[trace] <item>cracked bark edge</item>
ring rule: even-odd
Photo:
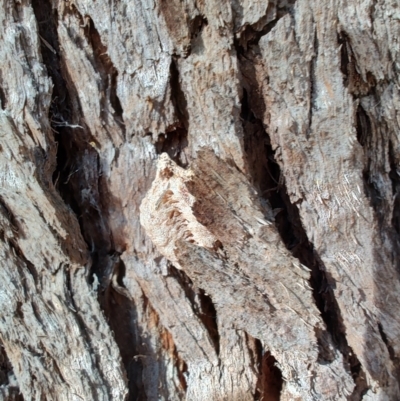
[[[314,329],[324,329],[324,324],[314,303],[311,290],[306,287],[309,274],[284,246],[275,227],[266,220],[254,188],[248,183],[246,177],[228,163],[221,161],[211,151],[201,151],[190,170],[185,171],[172,162],[165,153],[160,156],[156,179],[141,205],[141,223],[160,252],[178,267],[184,270],[197,286],[206,290],[211,296],[219,314],[229,314],[235,327],[244,329],[254,337],[261,339],[278,361],[286,382],[284,393],[293,396],[301,396],[305,399],[321,399],[326,396],[347,397],[353,390],[354,385],[350,376],[344,369],[341,355],[336,353],[333,361],[325,366],[318,363],[318,346]],[[335,383],[335,375],[342,377],[341,383]],[[268,316],[268,323],[259,317]],[[306,369],[309,362],[314,368]]]

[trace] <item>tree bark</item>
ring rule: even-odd
[[[0,259],[0,400],[191,400],[272,400],[400,400],[400,263],[400,8],[396,1],[218,0],[0,0]]]

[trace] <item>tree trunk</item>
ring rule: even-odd
[[[166,400],[171,401],[240,400],[400,400],[400,258],[400,8],[396,0],[355,1],[259,0],[0,0],[0,136],[0,344],[0,400]]]

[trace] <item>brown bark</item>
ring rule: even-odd
[[[400,86],[400,9],[395,1],[347,1],[175,0],[73,0],[1,0],[0,138],[0,400],[265,400],[395,400],[400,398],[399,238]]]

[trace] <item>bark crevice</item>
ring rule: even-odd
[[[313,112],[315,101],[316,95],[317,95],[315,86],[317,79],[316,75],[316,71],[318,56],[318,49],[319,49],[317,32],[315,28],[314,33],[314,41],[313,45],[314,53],[312,58],[309,63],[309,80],[310,85],[309,86],[309,102],[308,121],[308,125],[306,133],[306,137],[308,140],[312,132],[313,116]]]
[[[368,94],[373,90],[376,84],[376,80],[371,72],[367,72],[366,76],[367,82],[365,82],[359,72],[360,70],[357,64],[357,60],[355,56],[351,45],[351,41],[346,32],[342,31],[338,33],[338,42],[340,46],[340,67],[343,77],[343,84],[355,98],[359,98]]]
[[[389,177],[391,181],[392,185],[393,205],[393,209],[391,221],[392,226],[397,234],[398,240],[400,237],[400,195],[399,197],[400,191],[400,169],[397,165],[394,154],[394,146],[392,141],[389,141],[389,158],[390,168]]]
[[[284,0],[276,2],[279,4],[269,3],[264,15],[257,21],[251,24],[246,23],[236,32],[235,39],[236,46],[239,50],[239,52],[246,52],[251,46],[258,45],[259,40],[270,32],[276,25],[279,20],[287,14],[291,12],[296,1],[297,0]],[[239,18],[243,12],[243,8],[239,12],[239,14],[236,9],[236,12]],[[238,2],[235,8],[242,8]]]
[[[0,86],[0,106],[2,110],[5,110],[7,106],[7,99],[3,89],[2,89],[1,85]],[[1,73],[0,74],[0,84],[1,84]]]
[[[201,14],[197,14],[193,19],[190,24],[189,28],[191,40],[190,43],[188,50],[187,57],[190,56],[193,46],[193,42],[198,40],[197,39],[200,37],[203,30],[207,25],[208,27],[208,22],[207,18],[203,15]]]
[[[123,115],[123,109],[117,93],[117,86],[118,72],[108,54],[108,49],[102,42],[100,34],[96,28],[93,20],[88,15],[84,20],[84,26],[88,26],[85,29],[88,41],[92,45],[94,59],[93,64],[94,69],[99,73],[101,77],[104,94],[101,107],[104,115],[100,117],[106,120],[108,115],[104,111],[108,108],[106,100],[109,100],[112,108],[112,114],[115,121],[123,134],[125,135],[125,125]]]
[[[32,6],[38,23],[39,35],[47,42],[41,41],[41,52],[42,58],[53,84],[52,98],[49,110],[49,120],[54,136],[54,140],[56,147],[56,159],[53,174],[53,184],[63,197],[63,188],[69,182],[70,175],[74,173],[67,171],[68,160],[68,156],[62,144],[63,139],[74,135],[74,129],[72,123],[72,109],[71,99],[66,80],[63,73],[60,56],[60,49],[57,32],[58,18],[57,10],[52,7],[51,3],[47,0],[42,1],[36,0],[32,0]],[[51,47],[49,49],[48,43]]]
[[[13,369],[5,350],[3,345],[1,341],[0,342],[0,387],[3,386],[10,384],[10,376],[13,375]]]
[[[213,343],[217,355],[219,355],[220,345],[220,338],[218,329],[217,312],[210,296],[202,289],[195,286],[187,274],[182,270],[177,269],[171,265],[169,265],[169,272],[178,282],[184,291],[187,298],[191,303],[193,311],[203,324],[209,335]]]
[[[60,57],[57,31],[58,17],[57,12],[48,1],[41,2],[34,0],[33,5],[36,16],[39,22],[39,34],[57,51],[53,53],[43,41],[41,47],[43,59],[54,85],[49,113],[49,118],[54,134],[57,150],[57,162],[53,175],[53,182],[65,204],[69,206],[77,218],[84,238],[91,255],[91,265],[88,277],[91,284],[98,280],[98,297],[100,305],[113,331],[125,368],[129,373],[129,365],[135,349],[131,347],[134,333],[129,321],[133,306],[132,302],[113,287],[112,282],[114,273],[117,286],[123,287],[124,266],[120,258],[120,253],[116,251],[107,221],[107,209],[102,200],[108,199],[108,195],[101,179],[102,175],[100,157],[92,137],[86,126],[77,125],[83,118],[76,92]],[[99,73],[104,94],[102,101],[102,109],[107,108],[106,99],[110,100],[115,121],[124,134],[125,129],[122,108],[116,92],[117,71],[108,56],[93,22],[89,17],[85,21],[74,8],[85,27],[86,36],[93,49],[93,66]],[[73,311],[77,309],[74,303],[70,276],[74,272],[67,272],[66,277],[68,299],[71,303]],[[77,313],[76,317],[80,322],[82,336],[86,331],[86,326]],[[96,390],[92,389],[93,397],[96,397]],[[91,353],[96,356],[95,350]],[[86,336],[88,343],[90,338]]]
[[[295,204],[291,203],[281,170],[276,160],[275,152],[272,148],[269,136],[261,120],[255,114],[265,110],[265,105],[254,89],[249,97],[246,88],[255,88],[254,83],[256,78],[251,76],[251,71],[246,67],[249,63],[243,62],[244,76],[248,79],[247,84],[243,89],[242,108],[241,116],[243,124],[246,154],[253,183],[261,195],[261,203],[267,203],[273,211],[273,220],[286,247],[301,263],[311,270],[311,277],[309,283],[312,290],[316,305],[326,326],[326,330],[317,330],[316,335],[319,347],[319,363],[328,363],[334,359],[331,348],[332,344],[342,354],[347,367],[351,371],[356,387],[353,394],[363,393],[367,386],[364,373],[360,363],[347,342],[345,329],[342,319],[340,310],[334,295],[335,281],[328,273],[322,261],[317,254],[302,225],[298,208]]]
[[[256,391],[254,397],[254,401],[279,401],[281,397],[281,393],[284,382],[281,370],[279,368],[276,360],[272,354],[264,348],[260,340],[254,338],[255,344],[255,348],[256,354],[254,355],[256,359],[255,364],[258,368],[258,378],[256,386]]]
[[[159,134],[155,145],[156,152],[159,154],[166,152],[172,160],[174,160],[180,167],[187,167],[188,163],[189,163],[187,154],[185,150],[188,146],[189,115],[188,114],[186,98],[180,83],[179,71],[177,63],[176,56],[173,56],[171,61],[170,70],[170,78],[171,100],[175,110],[177,121],[173,126],[169,127],[165,133]]]

